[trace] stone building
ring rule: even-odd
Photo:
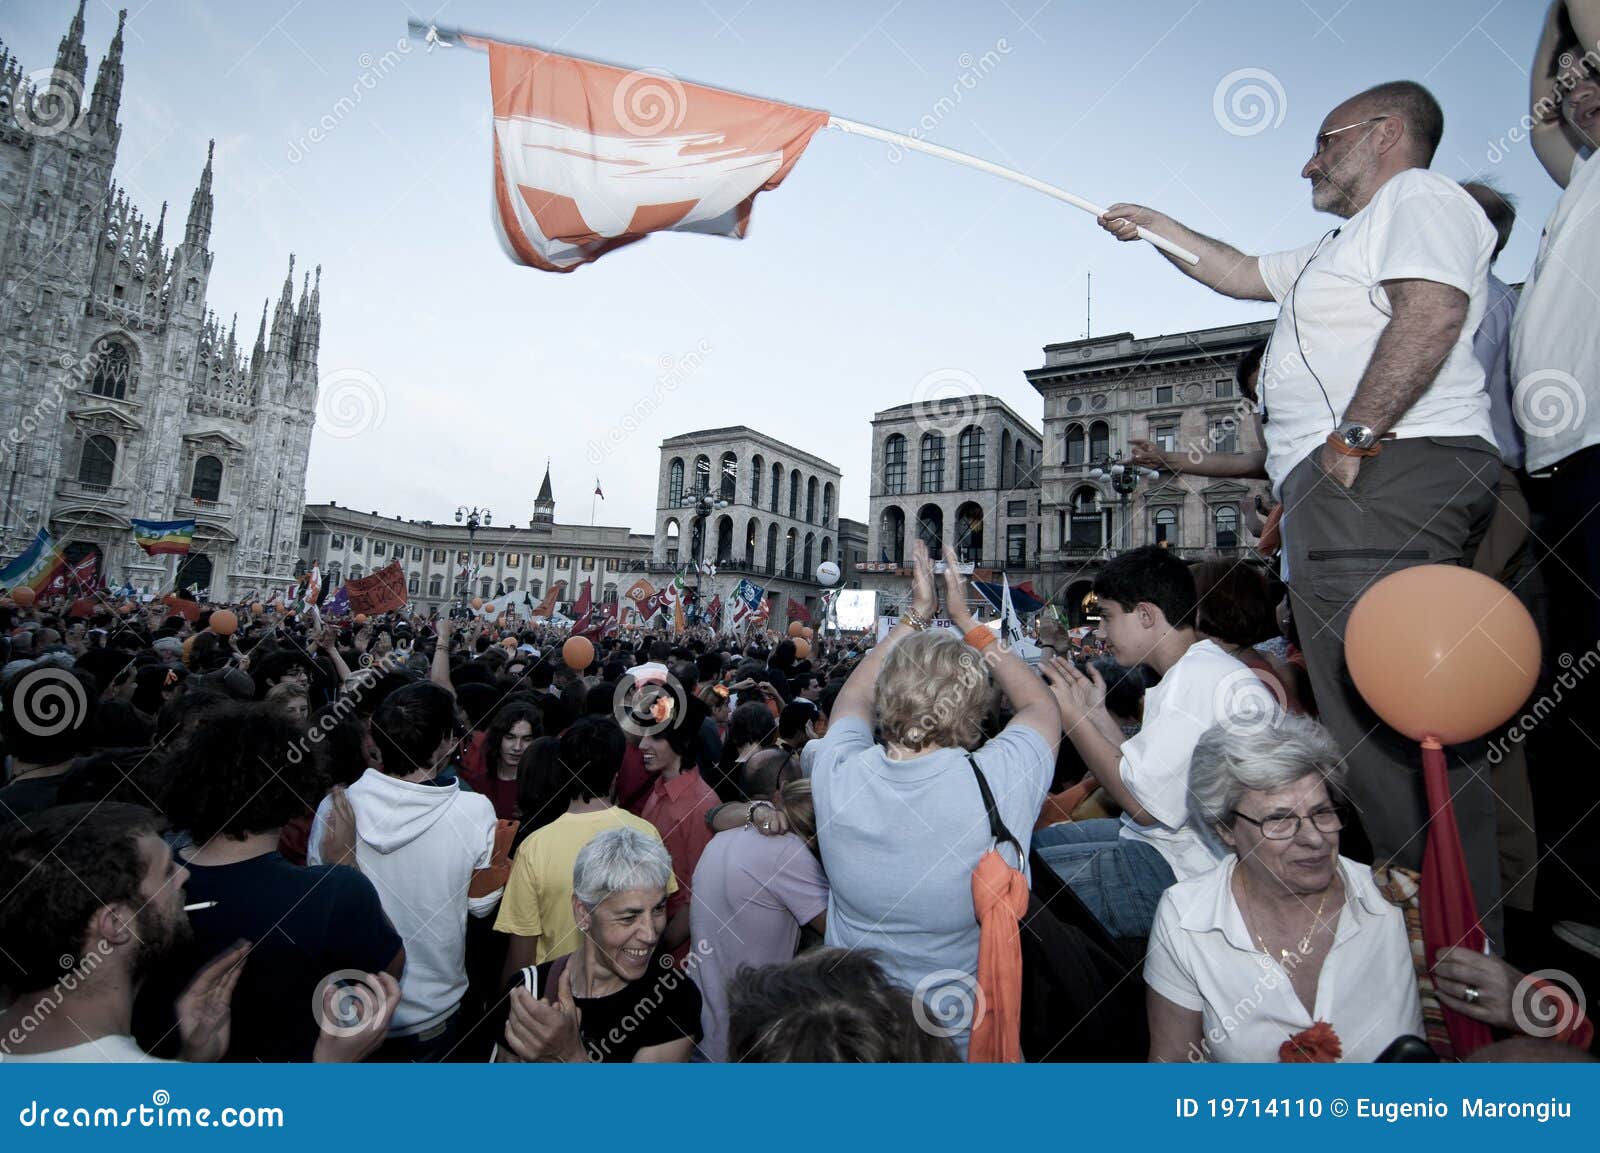
[[[1259,448],[1250,403],[1238,395],[1234,380],[1236,365],[1247,348],[1271,335],[1272,321],[1267,320],[1145,338],[1123,333],[1045,346],[1045,364],[1024,374],[1043,397],[1045,441],[1040,592],[1050,593],[1077,624],[1096,569],[1119,549],[1161,543],[1189,560],[1250,556],[1249,539],[1242,526],[1241,503],[1265,490],[1265,482],[1182,476],[1164,472],[1156,479],[1142,477],[1135,492],[1118,494],[1108,476],[1091,477],[1093,468],[1128,456],[1130,439],[1149,439],[1169,449],[1243,452]]]
[[[685,570],[687,582],[699,579],[706,596],[729,591],[741,576],[748,576],[769,589],[775,622],[783,622],[788,600],[813,605],[820,590],[815,578],[816,566],[829,559],[841,564],[841,524],[838,518],[841,472],[835,465],[746,426],[691,431],[662,441],[651,571],[659,576]],[[703,570],[708,565],[717,568],[715,579]]]
[[[872,475],[869,506],[867,561],[860,567],[862,587],[881,591],[898,600],[909,588],[907,568],[914,540],[923,539],[937,558],[943,542],[950,542],[962,560],[996,573],[1003,571],[1014,585],[1033,579],[1038,573],[1040,506],[1039,472],[1043,449],[1038,431],[1003,402],[989,395],[970,395],[937,402],[914,402],[878,412],[872,418]]]
[[[407,586],[413,608],[422,613],[444,609],[464,596],[490,597],[524,591],[538,602],[557,581],[565,584],[556,604],[567,607],[578,597],[583,581],[591,581],[591,594],[598,602],[614,601],[646,570],[652,538],[623,527],[560,524],[555,518],[555,503],[548,468],[527,525],[490,524],[470,531],[465,523],[421,521],[358,511],[332,503],[307,506],[300,536],[300,572],[319,564],[325,589],[368,575],[398,560],[407,574]],[[472,571],[470,582],[461,577],[464,570]]]
[[[320,316],[318,287],[306,276],[295,298],[292,255],[278,302],[264,306],[254,344],[241,344],[235,317],[224,324],[210,306],[213,159],[209,150],[177,241],[169,246],[165,204],[153,224],[113,179],[121,130],[117,119],[123,83],[123,14],[87,98],[84,6],[81,2],[50,69],[30,71],[0,44],[0,426],[10,430],[0,441],[0,554],[9,561],[46,527],[70,563],[95,554],[105,580],[157,593],[180,583],[225,599],[292,580],[316,401]],[[148,557],[133,544],[130,518],[197,521],[191,555]]]

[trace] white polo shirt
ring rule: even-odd
[[[1590,286],[1600,274],[1600,230],[1595,227],[1600,206],[1600,165],[1582,157],[1575,158],[1569,182],[1545,226],[1534,264],[1524,284],[1511,329],[1513,411],[1526,436],[1526,470],[1541,472],[1581,449],[1600,443],[1600,325],[1595,324],[1595,292]]]
[[[1167,889],[1155,914],[1143,978],[1151,989],[1180,1007],[1201,1012],[1209,1059],[1224,1062],[1277,1062],[1281,1043],[1318,1021],[1326,1021],[1340,1037],[1344,1061],[1371,1062],[1400,1035],[1422,1035],[1423,1018],[1403,911],[1381,895],[1368,867],[1340,856],[1338,863],[1347,902],[1338,910],[1335,937],[1319,973],[1314,1014],[1308,1014],[1292,985],[1289,971],[1253,943],[1230,885],[1238,857],[1230,855],[1212,871]]]
[[[1259,256],[1260,274],[1281,309],[1259,377],[1268,473],[1277,494],[1285,477],[1339,426],[1392,312],[1382,281],[1420,278],[1456,287],[1469,296],[1468,316],[1434,381],[1390,430],[1398,437],[1479,436],[1494,444],[1484,372],[1473,352],[1473,337],[1485,310],[1489,259],[1497,236],[1481,209],[1454,181],[1425,169],[1408,169],[1387,180],[1367,205],[1326,238],[1298,249]]]
[[[1157,824],[1144,826],[1124,813],[1119,837],[1147,842],[1160,851],[1179,881],[1211,870],[1219,857],[1188,823],[1189,770],[1193,749],[1201,734],[1217,724],[1232,723],[1247,726],[1260,723],[1278,704],[1254,672],[1208,639],[1193,644],[1145,695],[1142,728],[1122,744],[1119,769],[1124,784]]]

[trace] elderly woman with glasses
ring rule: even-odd
[[[1194,748],[1189,779],[1191,824],[1229,854],[1215,869],[1170,887],[1158,906],[1145,965],[1152,1061],[1277,1061],[1286,1043],[1320,1056],[1370,1062],[1398,1037],[1423,1033],[1423,1018],[1403,912],[1380,893],[1369,868],[1338,855],[1343,818],[1337,803],[1345,769],[1328,732],[1304,717],[1280,714],[1248,734],[1220,726],[1207,731]]]

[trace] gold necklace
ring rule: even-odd
[[[1320,918],[1326,903],[1327,893],[1325,889],[1313,916],[1312,923],[1298,941],[1299,956],[1309,956],[1312,936],[1320,924]],[[1291,955],[1290,949],[1279,949],[1279,965],[1286,965]],[[1262,936],[1258,931],[1256,938],[1264,953],[1271,957],[1271,952]]]

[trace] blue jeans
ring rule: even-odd
[[[1033,834],[1032,846],[1059,877],[1074,891],[1112,936],[1123,938],[1147,938],[1161,895],[1176,879],[1162,853],[1145,841],[1120,838],[1121,822],[1111,818],[1055,824]]]

